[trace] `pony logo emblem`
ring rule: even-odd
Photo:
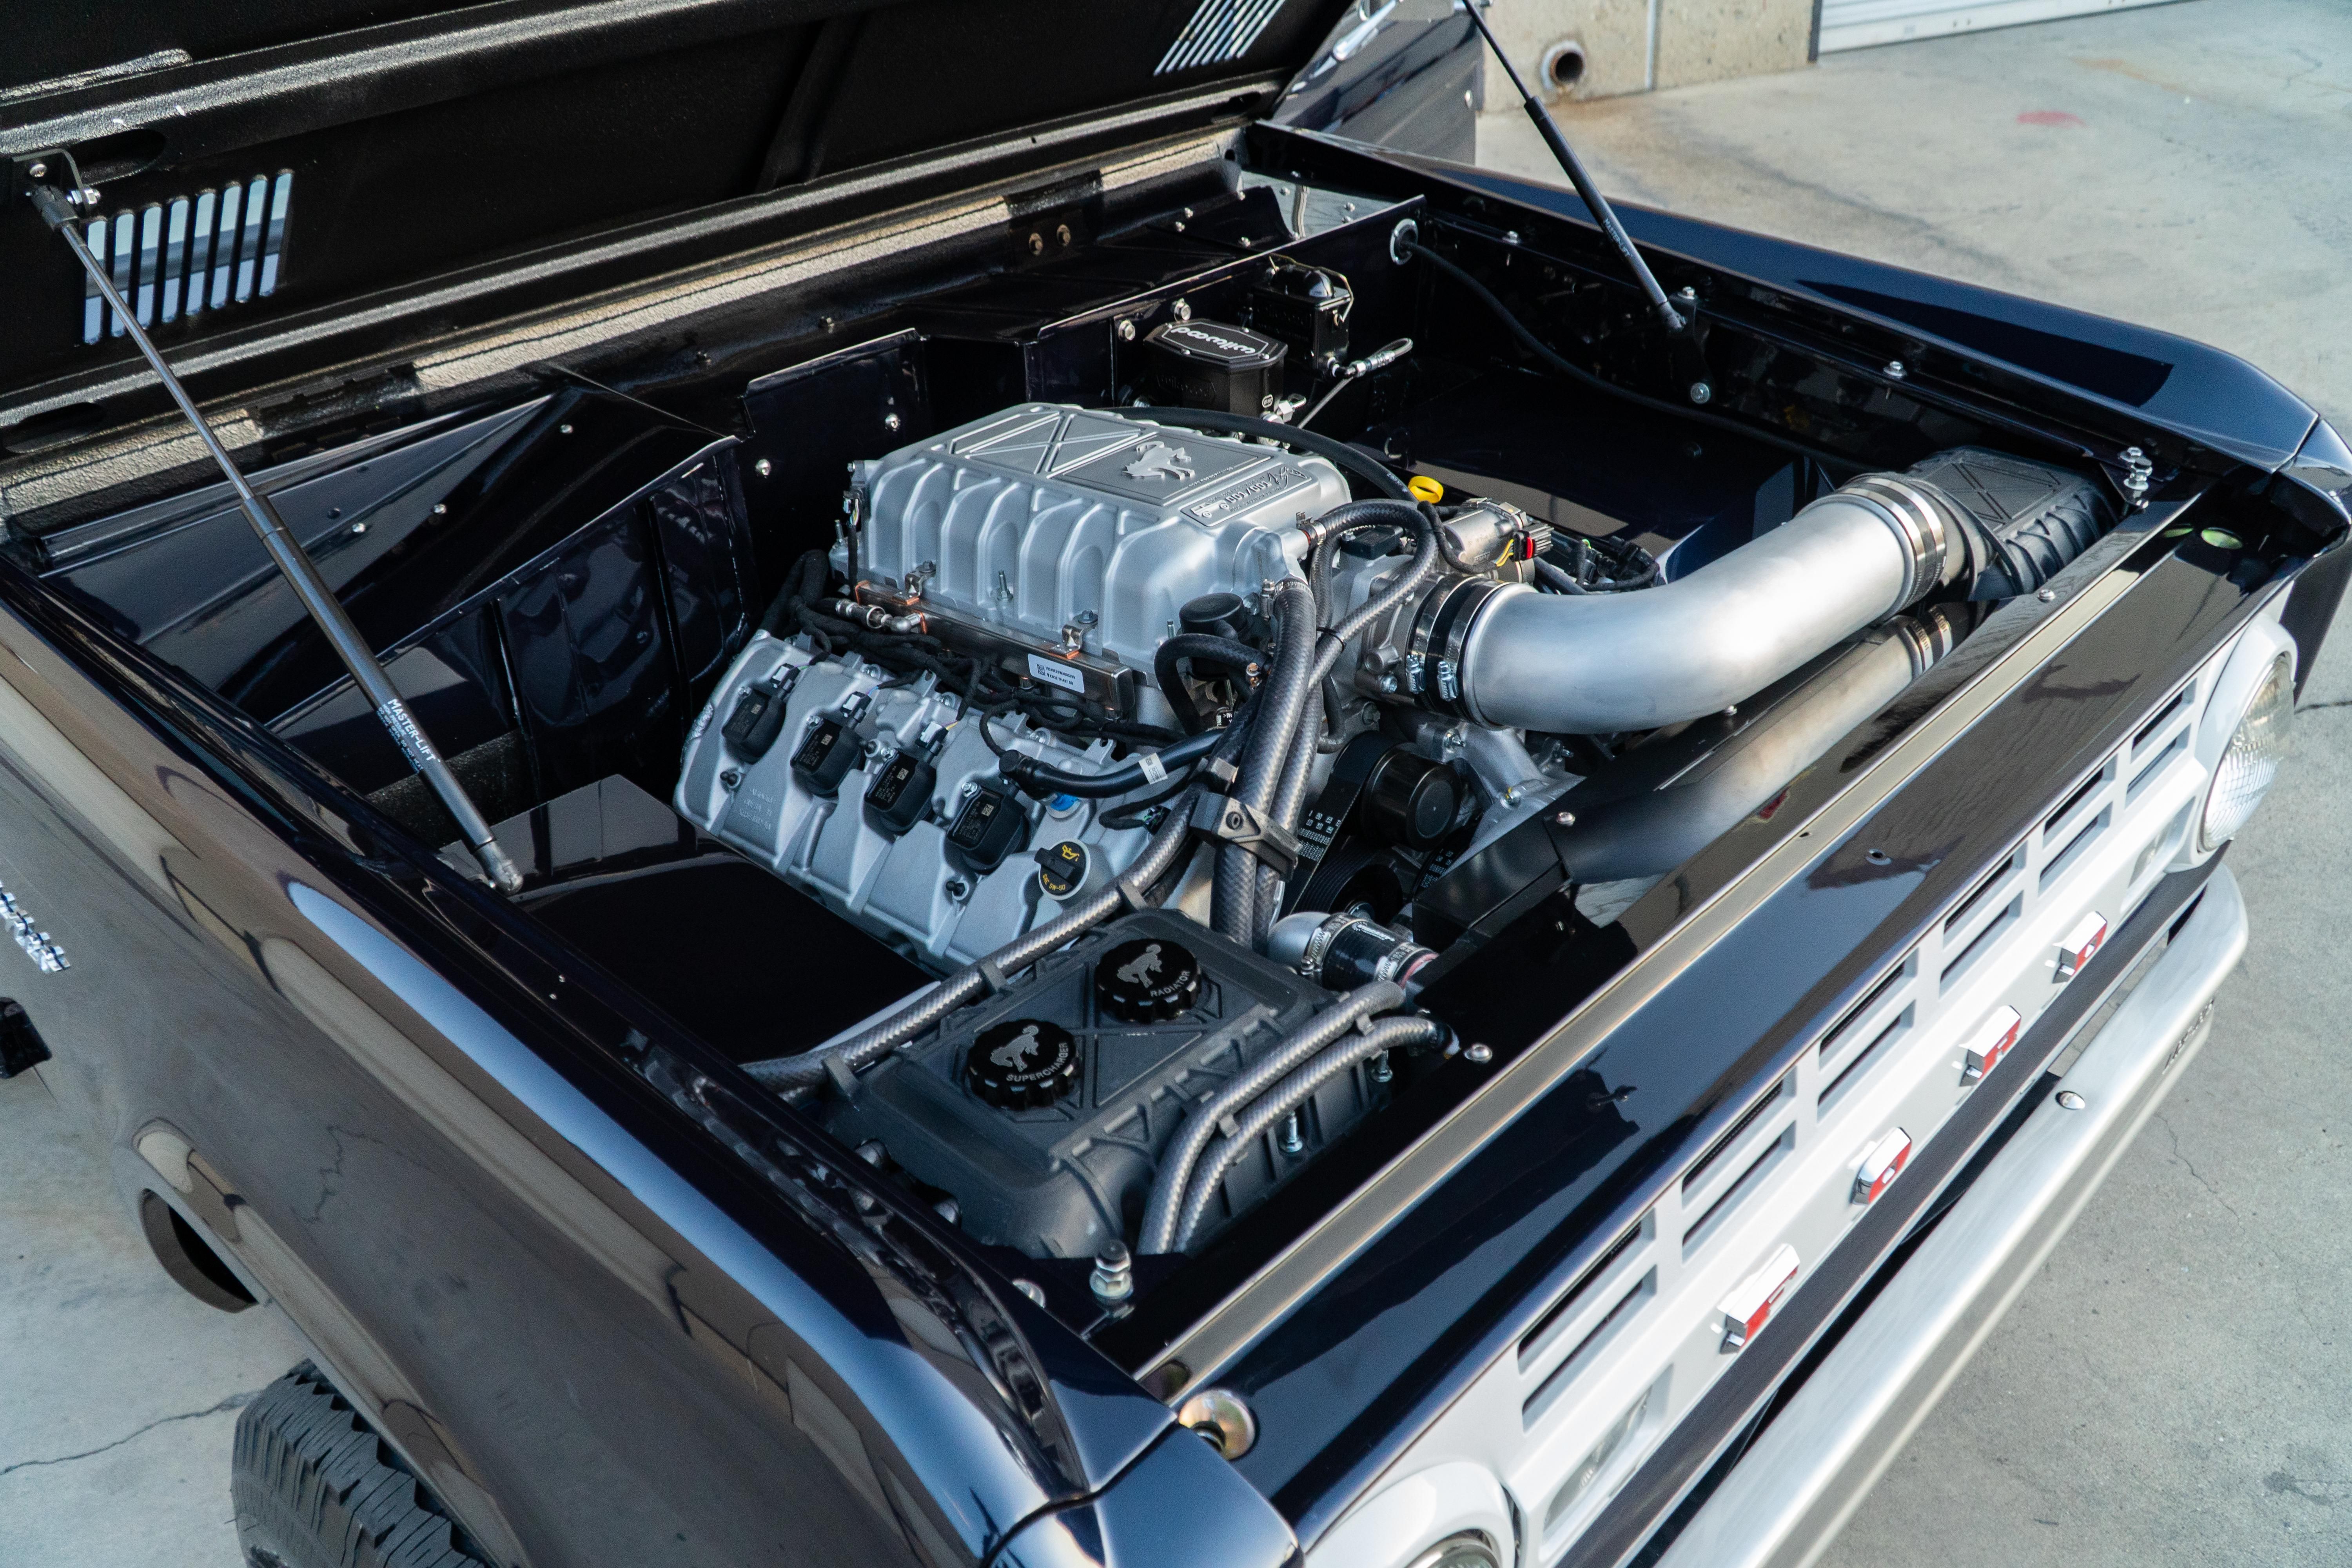
[[[1020,1071],[1032,1057],[1044,1049],[1035,1023],[1029,1023],[1021,1033],[996,1048],[990,1054],[990,1060],[995,1065],[1011,1071]]]
[[[1149,944],[1142,952],[1117,971],[1117,979],[1131,984],[1147,984],[1161,971],[1160,944],[1155,942]]]
[[[1189,451],[1160,441],[1150,441],[1144,446],[1136,458],[1125,466],[1124,471],[1129,478],[1139,479],[1169,479],[1190,482],[1197,475]]]

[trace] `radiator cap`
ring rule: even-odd
[[[1135,938],[1105,950],[1096,963],[1096,994],[1100,1005],[1115,1018],[1135,1025],[1167,1022],[1192,1007],[1199,1000],[1202,984],[1200,965],[1194,954],[1181,944],[1163,938]]]

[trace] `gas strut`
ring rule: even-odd
[[[1463,0],[1467,14],[1521,99],[1523,108],[1571,185],[1631,270],[1675,347],[1692,403],[1705,404],[1714,393],[1692,331],[1696,324],[1696,300],[1686,289],[1682,300],[1687,318],[1668,297],[1605,199],[1593,184],[1552,118],[1523,81],[1481,13],[1480,0]]]
[[[284,526],[271,504],[250,486],[79,233],[73,201],[49,185],[34,184],[28,194],[45,223],[62,237],[104,300],[131,336],[234,490],[244,511],[276,567],[325,637],[413,769],[425,780],[455,821],[494,886],[509,894],[521,889],[521,877],[464,788],[418,724],[363,638],[307,553]],[[76,178],[76,198],[84,188]]]

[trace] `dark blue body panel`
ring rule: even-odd
[[[2240,553],[2162,542],[2132,557],[2135,589],[1983,723],[1683,973],[1535,1109],[1467,1160],[1219,1376],[1256,1397],[1264,1437],[1237,1466],[1213,1457],[1129,1375],[1154,1350],[1147,1316],[1087,1342],[1016,1290],[932,1213],[740,1077],[724,1057],[540,925],[451,871],[333,776],[59,589],[0,561],[0,876],[44,915],[77,967],[9,980],[58,1052],[50,1081],[102,1128],[126,1194],[152,1191],[214,1240],[250,1283],[284,1300],[342,1386],[502,1563],[839,1563],[1276,1568],[1318,1533],[1672,1171],[2152,700],[2242,618],[2263,580]],[[1629,226],[1682,265],[1795,300],[1794,330],[1852,323],[1860,356],[1914,352],[2022,429],[2168,432],[2186,444],[2179,500],[2267,540],[2288,512],[2315,538],[2342,526],[2352,455],[2304,405],[2242,362],[2164,335],[1665,215],[1629,211]],[[1750,824],[1606,930],[1553,943],[1541,921],[1507,930],[1432,993],[1431,1005],[1509,1056],[1533,1047],[1573,1005],[1769,845]],[[1591,232],[1572,195],[1529,182],[1263,129],[1245,156],[1395,199],[1424,196],[1464,224]],[[1462,79],[1464,48],[1440,23],[1302,100],[1357,129],[1436,124]],[[1344,1145],[1255,1221],[1260,1233],[1296,1224],[1373,1173],[1373,1155]],[[2300,566],[2288,626],[2314,650],[2345,587],[2345,551]],[[1794,786],[1819,797],[1949,686],[1919,694]],[[2027,603],[1979,633],[1979,658],[2034,624]],[[185,1187],[155,1153],[159,1127],[193,1151]],[[688,636],[675,655],[687,690],[710,666]]]

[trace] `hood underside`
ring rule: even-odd
[[[569,5],[526,0],[446,9],[415,3],[179,6],[138,0],[103,11],[34,7],[17,19],[0,74],[0,149],[8,177],[0,240],[14,329],[0,348],[0,398],[131,358],[131,344],[89,300],[74,262],[21,197],[30,170],[65,148],[100,195],[88,227],[128,297],[152,287],[150,321],[167,353],[382,290],[639,223],[919,163],[937,180],[943,153],[986,147],[991,176],[1010,174],[1003,150],[1032,130],[1039,165],[1069,156],[1069,128],[1115,119],[1120,143],[1263,113],[1345,9],[1337,0],[1140,0],[1109,8],[1076,0],[612,0]]]

